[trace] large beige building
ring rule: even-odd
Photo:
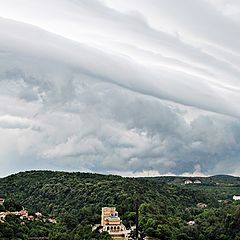
[[[113,239],[121,239],[126,240],[128,239],[127,235],[127,231],[125,226],[123,225],[121,220],[119,217],[115,207],[106,207],[102,208],[102,214],[101,221],[102,231],[107,231],[112,238]]]

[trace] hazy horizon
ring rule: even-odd
[[[0,178],[5,178],[10,176],[15,175],[22,173],[33,172],[49,172],[75,173],[81,173],[85,174],[86,173],[103,175],[108,176],[110,175],[115,176],[119,176],[125,178],[146,178],[151,177],[149,178],[160,177],[172,177],[188,179],[189,178],[190,179],[194,178],[196,179],[207,178],[211,177],[222,176],[235,177],[240,178],[240,176],[236,175],[226,174],[204,175],[195,175],[191,174],[181,175],[167,174],[159,175],[151,174],[151,172],[148,173],[148,172],[137,173],[137,175],[134,173],[126,173],[122,174],[114,173],[106,173],[85,171],[71,171],[61,170],[43,169],[27,169],[29,170],[24,170],[16,172],[14,172],[4,176],[0,176]]]

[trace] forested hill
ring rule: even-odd
[[[67,212],[79,215],[81,211],[90,211],[94,222],[99,220],[99,216],[102,206],[115,205],[122,215],[126,212],[133,211],[136,198],[141,202],[156,205],[161,213],[165,213],[175,211],[176,206],[190,207],[200,202],[204,202],[211,205],[216,205],[218,198],[224,199],[230,199],[233,194],[238,194],[237,189],[240,185],[240,178],[228,176],[217,176],[206,178],[163,177],[147,178],[124,178],[119,176],[94,174],[88,173],[74,173],[46,171],[30,171],[23,172],[0,179],[0,195],[13,199],[33,211],[40,211],[46,214],[58,215]],[[186,179],[193,180],[200,180],[202,184],[198,185],[184,186],[183,184]],[[227,191],[218,191],[228,186]]]
[[[115,206],[124,222],[127,226],[134,224],[135,216],[135,204],[137,200],[140,204],[140,227],[144,233],[150,236],[161,237],[164,235],[169,235],[169,239],[174,239],[179,235],[183,234],[187,235],[186,231],[191,231],[193,239],[197,239],[208,226],[208,218],[211,217],[210,225],[214,234],[218,234],[217,229],[226,223],[226,216],[233,222],[238,203],[232,201],[232,197],[235,193],[240,195],[240,179],[229,176],[217,176],[205,178],[164,177],[144,178],[124,178],[119,176],[84,173],[75,173],[44,171],[29,171],[16,174],[0,179],[0,195],[8,199],[12,199],[26,208],[30,211],[37,212],[41,212],[45,215],[50,215],[59,218],[66,215],[71,215],[80,225],[99,223],[100,221],[101,208],[105,206]],[[190,179],[191,181],[200,180],[201,184],[194,184],[184,185],[185,179]],[[192,220],[198,222],[198,225],[192,226],[187,226],[187,222]],[[197,207],[197,203],[203,203],[208,206],[204,209]],[[225,227],[226,236],[230,230]],[[234,236],[238,233],[234,230]]]
[[[94,221],[99,220],[97,215],[100,214],[101,207],[111,205],[116,205],[121,214],[134,210],[134,203],[137,197],[142,202],[157,205],[159,209],[162,213],[174,211],[175,207],[181,205],[186,207],[191,206],[203,201],[212,204],[216,203],[215,197],[207,194],[204,189],[198,188],[183,187],[181,184],[188,178],[170,177],[142,178],[124,178],[119,176],[84,173],[53,172],[51,171],[31,171],[15,174],[0,180],[0,195],[13,198],[26,207],[34,211],[40,211],[46,214],[58,215],[67,212],[79,215],[82,209],[90,211]],[[207,184],[209,179],[204,179]]]

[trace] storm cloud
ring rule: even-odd
[[[0,145],[1,175],[28,169],[46,169],[78,171],[89,171],[127,175],[158,174],[208,174],[226,173],[238,175],[240,171],[239,161],[240,141],[240,111],[239,107],[240,97],[240,41],[240,6],[238,1],[230,0],[193,1],[153,0],[133,1],[59,0],[43,1],[27,0],[11,0],[0,3]]]

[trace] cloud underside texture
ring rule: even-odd
[[[50,1],[10,0],[0,5],[0,147],[1,176],[21,170],[34,169],[80,170],[127,175],[143,173],[172,174],[209,174],[224,173],[239,174],[240,128],[239,90],[240,62],[240,33],[239,2],[234,0],[184,1],[163,0],[133,1],[54,0]]]

